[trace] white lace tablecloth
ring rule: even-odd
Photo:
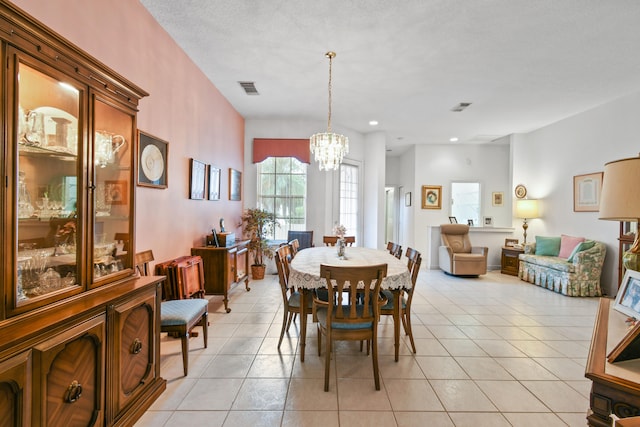
[[[299,251],[291,262],[288,286],[298,288],[313,289],[326,287],[326,280],[320,277],[320,264],[336,266],[367,266],[381,264],[387,264],[387,275],[381,285],[383,289],[408,289],[412,287],[411,277],[406,263],[393,256],[388,252],[369,248],[351,247],[346,247],[346,259],[342,260],[337,257],[337,247],[313,247]]]

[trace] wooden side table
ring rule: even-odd
[[[501,273],[516,276],[518,276],[519,266],[519,254],[524,253],[524,250],[511,247],[502,247],[501,266]]]

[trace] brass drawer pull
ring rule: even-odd
[[[131,353],[134,354],[139,354],[141,351],[143,346],[142,341],[138,338],[136,338],[133,343],[131,347]]]
[[[65,397],[64,399],[66,403],[73,403],[77,401],[81,397],[82,391],[82,385],[78,383],[75,379],[69,386],[66,391]]]

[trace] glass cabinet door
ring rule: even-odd
[[[78,222],[78,215],[81,161],[81,127],[79,121],[84,92],[72,85],[56,73],[43,67],[37,68],[18,59],[15,72],[17,77],[15,133],[17,160],[13,178],[15,183],[13,204],[17,247],[15,286],[13,290],[13,308],[54,297],[80,287],[79,248],[82,225]]]
[[[93,196],[94,210],[93,233],[93,261],[92,265],[93,283],[103,282],[107,276],[111,276],[133,267],[133,251],[131,247],[132,219],[132,170],[134,146],[134,117],[130,114],[96,97],[94,104],[93,158],[94,172]]]

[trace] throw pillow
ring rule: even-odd
[[[560,249],[561,237],[552,237],[536,236],[536,248],[535,255],[552,256],[558,256]]]
[[[573,262],[573,260],[576,254],[582,251],[584,251],[592,248],[595,246],[596,242],[592,240],[587,240],[585,241],[580,243],[576,246],[567,260],[569,262]]]
[[[575,247],[580,243],[584,242],[586,238],[580,237],[576,237],[565,235],[561,235],[560,251],[559,252],[558,257],[567,259],[572,253]]]

